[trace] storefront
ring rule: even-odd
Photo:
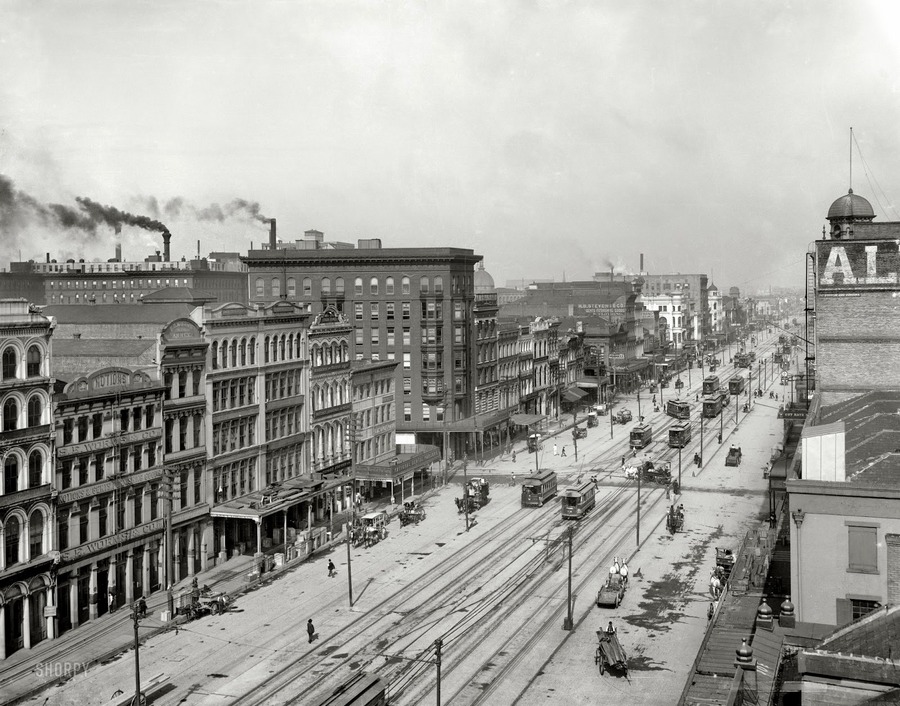
[[[441,457],[439,448],[428,445],[399,445],[400,452],[387,463],[377,464],[358,464],[355,468],[354,475],[356,491],[366,500],[384,496],[390,498],[391,504],[402,503],[406,498],[431,489],[433,477],[430,472],[433,464],[439,464]]]

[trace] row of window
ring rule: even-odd
[[[355,445],[354,454],[354,459],[356,463],[364,463],[372,460],[383,454],[387,453],[394,449],[394,438],[392,434],[387,433],[385,434],[380,434],[369,439],[362,440]]]
[[[21,367],[23,356],[15,345],[10,344],[5,347],[0,355],[0,368],[3,380],[22,379],[43,376],[42,364],[44,360],[43,349],[35,344],[29,346],[24,356],[24,369]]]
[[[301,380],[300,371],[296,369],[292,369],[275,373],[270,373],[266,374],[265,383],[265,397],[267,401],[283,399],[301,394]]]
[[[315,384],[311,390],[312,412],[321,411],[329,408],[346,404],[350,402],[349,391],[349,382],[345,380],[328,383]]]
[[[216,469],[216,497],[219,502],[230,500],[256,490],[256,457],[239,460],[222,466]]]
[[[326,344],[312,344],[310,354],[311,363],[315,367],[325,366],[350,361],[350,356],[349,347],[345,341],[333,342]]]
[[[353,400],[358,401],[393,393],[393,381],[390,377],[380,380],[359,384],[353,386]]]
[[[129,279],[92,280],[84,280],[66,279],[57,281],[51,280],[49,284],[49,289],[75,289],[84,290],[88,289],[99,290],[120,288],[125,289],[159,289],[165,287],[189,287],[189,280],[185,278],[131,278]],[[99,269],[95,270],[92,264],[90,272],[103,272],[103,265],[96,265]],[[106,264],[106,272],[115,271],[110,269],[111,264]]]
[[[268,454],[266,461],[265,481],[267,485],[276,482],[282,482],[299,474],[303,454],[302,445],[298,444],[279,449]]]
[[[96,412],[89,415],[81,415],[77,417],[67,417],[62,420],[63,432],[63,444],[67,445],[74,442],[81,443],[86,441],[99,439],[109,432],[114,431],[111,427],[104,430],[104,413]],[[118,415],[119,423],[119,431],[125,432],[132,431],[139,431],[143,428],[152,428],[155,424],[155,404],[145,405],[119,409]],[[112,420],[111,414],[106,420]]]
[[[164,440],[166,453],[180,452],[204,446],[203,439],[203,431],[204,421],[202,413],[182,416],[166,418],[164,425]]]
[[[5,549],[4,561],[0,571],[19,563],[27,562],[48,552],[49,546],[47,519],[42,508],[35,508],[27,518],[18,514],[10,514],[0,528],[4,537]]]
[[[256,297],[265,297],[268,284],[270,296],[281,297],[282,277],[272,277],[268,281],[263,277],[256,277],[255,284]],[[423,275],[419,280],[419,293],[442,295],[444,291],[443,276],[436,276],[432,278]],[[320,295],[344,294],[345,290],[344,278],[336,277],[333,290],[331,278],[325,277],[320,280]],[[368,279],[368,295],[379,295],[383,283],[379,277],[373,276]],[[464,291],[470,279],[466,277],[452,277],[452,290],[454,294]],[[297,297],[297,280],[293,277],[287,277],[285,281],[285,294],[289,297]],[[313,296],[313,280],[309,276],[301,279],[302,297],[309,297]],[[395,295],[395,277],[389,276],[383,280],[384,294]],[[363,277],[355,277],[354,282],[354,295],[364,295],[366,284]],[[400,294],[411,294],[411,277],[403,276],[400,280]]]
[[[211,344],[211,362],[213,370],[239,367],[256,364],[256,341],[255,337],[216,341]]]
[[[236,420],[231,420],[216,424],[213,428],[213,456],[238,450],[248,446],[253,446],[256,442],[255,434],[257,414]]]
[[[16,395],[10,395],[5,398],[2,404],[2,431],[7,432],[22,428],[36,427],[49,422],[45,415],[46,406],[43,393],[37,391],[29,397],[24,408],[25,414],[23,419],[20,398]]]
[[[202,375],[202,369],[195,368],[191,370],[167,371],[164,373],[165,395],[165,400],[176,399],[180,399],[190,396],[197,396],[201,394],[200,387]]]
[[[3,463],[3,487],[0,491],[0,495],[5,495],[29,488],[36,488],[49,482],[44,472],[46,464],[44,454],[34,449],[28,456],[27,467],[17,453],[8,454]]]
[[[91,454],[65,459],[60,462],[60,486],[62,490],[83,486],[100,481],[107,477],[110,471],[119,475],[123,475],[147,468],[151,468],[157,464],[157,446],[155,442],[144,444],[137,444],[120,447],[117,454],[108,454],[105,450]],[[107,462],[114,465],[107,469]]]
[[[213,412],[232,409],[256,403],[255,393],[256,375],[213,382],[212,399],[212,408]],[[269,381],[267,377],[267,388],[266,393],[267,399],[272,399],[269,388]]]
[[[286,407],[266,414],[266,440],[270,441],[292,435],[295,431],[299,432],[301,427],[301,407],[297,406],[293,407]]]

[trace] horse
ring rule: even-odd
[[[717,600],[720,596],[722,591],[722,586],[721,581],[718,576],[713,572],[710,577],[709,587],[710,596]]]

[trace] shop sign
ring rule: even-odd
[[[821,292],[860,289],[897,289],[900,284],[900,254],[897,240],[885,240],[881,241],[817,241],[818,282]]]

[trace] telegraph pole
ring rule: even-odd
[[[573,410],[573,431],[572,431],[574,450],[574,458],[577,463],[578,458],[577,431],[577,401],[576,405]]]
[[[463,487],[463,503],[465,514],[465,529],[467,533],[469,529],[469,492],[467,478],[467,469],[468,459],[466,454],[463,461],[464,484]]]
[[[170,620],[174,619],[175,610],[174,606],[173,583],[172,524],[174,488],[174,480],[171,469],[165,468],[163,472],[163,482],[165,501],[165,535],[164,539],[165,551],[165,578],[167,594],[167,606]]]
[[[641,478],[643,471],[643,467],[639,466],[637,470],[637,511],[636,534],[637,547],[640,548],[640,521],[641,499]]]
[[[351,563],[351,530],[355,523],[356,503],[356,492],[355,469],[356,462],[357,414],[351,411],[349,422],[350,428],[349,436],[351,455],[351,477],[353,481],[352,489],[353,487],[354,494],[351,500],[351,509],[347,531],[347,567],[349,604],[352,609],[353,603],[352,572]]]
[[[135,669],[135,696],[132,703],[138,706],[142,705],[144,701],[140,686],[139,644],[139,618],[136,601],[132,606],[132,613],[134,632],[134,647]]]
[[[573,630],[573,624],[572,585],[572,553],[574,526],[570,526],[568,530],[568,587],[567,610],[567,616],[563,628],[569,631]]]
[[[437,706],[441,706],[441,661],[442,639],[438,637],[435,641],[436,658],[435,662],[436,666],[436,696],[437,696],[436,700]]]

